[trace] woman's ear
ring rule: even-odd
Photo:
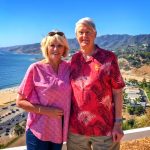
[[[95,32],[95,39],[97,35],[97,32]]]

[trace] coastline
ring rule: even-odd
[[[8,103],[16,100],[17,92],[17,90],[19,86],[13,86],[15,87],[10,87],[2,89],[0,89],[0,106],[3,106]]]

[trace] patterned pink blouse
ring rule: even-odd
[[[28,115],[26,129],[30,128],[34,135],[41,140],[46,141],[50,141],[56,143],[61,143],[66,141],[67,139],[68,127],[70,111],[70,106],[71,90],[69,77],[70,73],[70,66],[67,62],[63,61],[62,62],[59,66],[58,74],[55,73],[50,65],[39,62],[38,62],[31,64],[27,71],[23,80],[19,88],[18,93],[26,97],[26,99],[32,103],[33,104],[39,104],[45,106],[56,107],[61,109],[64,111],[64,115],[63,119],[51,118],[47,116],[29,112]]]

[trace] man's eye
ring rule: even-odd
[[[79,34],[82,35],[83,35],[83,32],[79,31]]]
[[[79,33],[78,31],[79,35],[81,35],[85,34],[86,35],[90,35],[91,33],[91,31],[87,31],[85,32],[79,31]]]
[[[89,35],[92,33],[89,31],[87,31],[86,34]]]

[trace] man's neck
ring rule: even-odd
[[[92,46],[87,48],[81,48],[81,53],[82,51],[83,55],[90,56],[94,53],[95,49],[95,45]]]

